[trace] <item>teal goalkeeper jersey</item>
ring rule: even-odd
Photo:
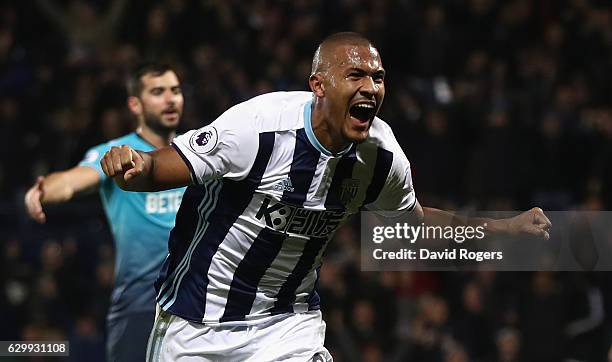
[[[131,313],[155,310],[155,294],[154,283],[162,264],[168,253],[168,241],[170,232],[174,226],[176,214],[179,208],[185,188],[174,189],[160,192],[127,192],[120,189],[113,180],[105,175],[100,166],[100,160],[106,151],[112,147],[126,144],[136,150],[151,151],[156,148],[137,134],[133,132],[124,136],[96,146],[89,150],[79,165],[94,168],[101,176],[100,193],[104,209],[114,238],[116,254],[115,269],[115,285],[112,295],[108,318],[112,319]]]

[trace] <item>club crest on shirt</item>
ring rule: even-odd
[[[208,153],[214,149],[217,145],[218,139],[218,134],[216,129],[212,126],[208,126],[200,129],[193,134],[190,139],[190,146],[194,152],[202,154]]]
[[[359,189],[359,184],[360,184],[358,179],[345,179],[342,183],[340,193],[340,200],[342,204],[346,206],[353,201]]]

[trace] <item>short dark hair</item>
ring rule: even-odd
[[[311,74],[321,71],[325,71],[329,66],[328,62],[326,62],[324,53],[326,54],[328,50],[338,45],[349,45],[370,46],[377,48],[367,37],[355,32],[337,32],[339,33],[334,33],[328,36],[320,43],[315,52],[312,63]]]
[[[128,79],[126,85],[128,96],[140,97],[144,86],[142,81],[142,77],[146,75],[160,76],[169,71],[175,71],[169,64],[165,63],[150,62],[146,62],[138,65],[132,70]]]

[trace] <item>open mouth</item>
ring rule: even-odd
[[[350,116],[356,119],[362,123],[367,123],[371,121],[375,117],[376,111],[374,104],[370,103],[359,103],[352,106],[349,110]]]
[[[170,110],[166,110],[162,111],[162,115],[169,116],[178,116],[178,111],[174,109],[168,109]]]

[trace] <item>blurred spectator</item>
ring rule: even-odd
[[[411,163],[418,197],[432,206],[499,210],[528,208],[536,204],[549,209],[611,210],[612,204],[612,11],[609,2],[594,0],[545,1],[509,0],[471,0],[422,2],[401,0],[289,1],[188,0],[136,1],[37,0],[34,11],[29,2],[0,2],[0,156],[0,315],[2,340],[70,339],[73,360],[103,359],[104,317],[112,284],[113,250],[103,213],[95,199],[87,199],[71,208],[54,210],[58,224],[39,227],[27,222],[21,208],[22,193],[35,176],[76,164],[86,147],[115,137],[133,127],[124,111],[122,81],[128,69],[145,58],[171,62],[180,71],[187,105],[182,130],[197,128],[212,121],[231,105],[261,93],[289,89],[306,90],[312,52],[320,39],[332,31],[359,30],[376,42],[384,58],[387,97],[380,117],[389,122]],[[592,362],[612,360],[610,278],[608,274],[506,273],[360,272],[359,224],[340,230],[328,249],[320,274],[319,288],[328,329],[326,344],[337,361],[558,361],[571,358]]]
[[[81,0],[71,0],[68,5],[68,9],[64,9],[52,0],[36,0],[37,4],[41,12],[65,38],[68,48],[67,60],[68,64],[78,64],[93,61],[100,53],[109,49],[113,44],[120,20],[127,2],[126,0],[114,0],[104,14],[100,14],[93,3]]]
[[[498,332],[496,340],[497,350],[496,358],[494,360],[497,362],[516,362],[520,361],[520,335],[518,331],[514,329],[510,328],[505,328]]]
[[[566,345],[566,340],[563,331],[568,319],[568,307],[562,286],[556,278],[555,274],[551,272],[535,272],[521,299],[520,309],[520,329],[522,333],[523,359],[530,361],[558,361],[562,359]]]

